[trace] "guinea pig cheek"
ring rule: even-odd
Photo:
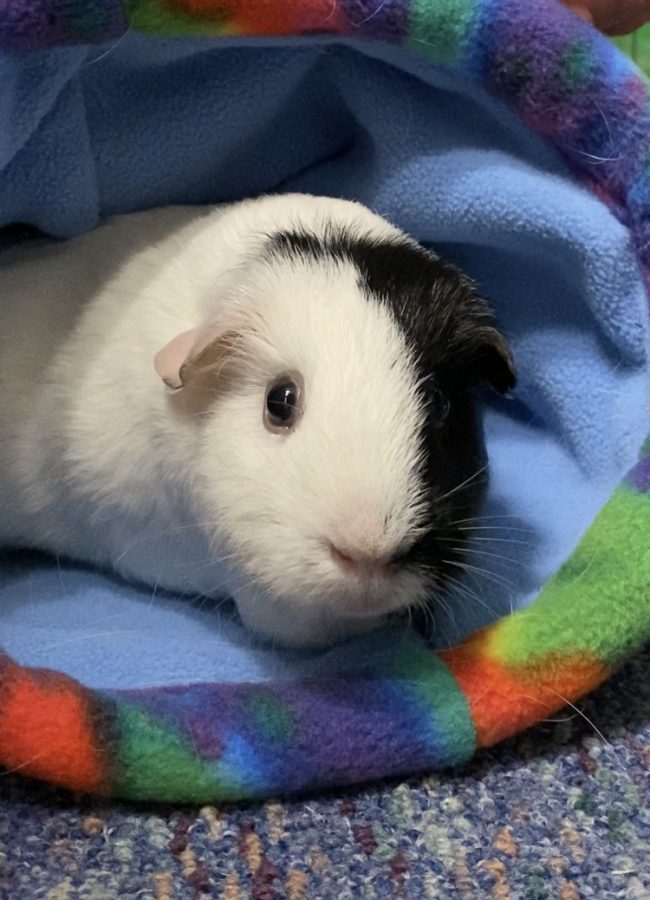
[[[202,503],[214,525],[216,543],[224,545],[238,574],[241,591],[246,585],[276,595],[298,593],[297,587],[303,584],[305,595],[311,593],[303,574],[310,569],[310,552],[304,537],[309,531],[309,501],[304,497],[298,475],[304,452],[300,446],[300,423],[294,433],[269,433],[262,422],[266,379],[242,377],[229,393],[218,400],[206,422],[201,447]]]

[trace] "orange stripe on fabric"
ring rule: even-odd
[[[45,780],[81,792],[100,792],[104,781],[100,753],[94,741],[82,687],[63,674],[40,670],[24,669],[10,661],[3,661],[0,667],[0,765],[27,776]]]
[[[547,657],[525,667],[509,667],[485,654],[485,637],[480,634],[459,647],[439,654],[451,671],[467,699],[477,734],[477,746],[488,747],[531,726],[599,686],[612,673],[601,662],[584,653],[567,656]]]
[[[181,11],[198,20],[212,21],[221,16],[229,17],[238,33],[273,36],[282,36],[309,30],[324,30],[340,33],[346,29],[346,20],[338,4],[331,0],[312,0],[302,3],[284,0],[172,0],[170,7],[176,11]]]

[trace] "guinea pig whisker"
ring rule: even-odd
[[[578,707],[575,704],[559,693],[551,688],[548,689],[554,694],[564,703],[569,707],[574,710],[575,714],[581,717],[594,732],[603,742],[607,746],[611,748],[612,746],[610,742],[603,733],[587,715]],[[621,767],[626,777],[629,777],[625,766],[623,763]],[[630,777],[630,782],[634,783]]]
[[[52,752],[51,751],[49,745],[46,749],[35,754],[34,755],[18,764],[6,769],[0,770],[0,778],[5,778],[22,770],[29,767],[35,762]]]
[[[185,531],[213,527],[214,521],[206,521],[204,522],[196,522],[172,527],[137,535],[133,540],[128,543],[117,557],[113,561],[113,566],[122,561],[127,554],[134,548],[151,541],[153,541]]]
[[[420,565],[420,571],[429,577],[429,582],[430,590],[436,591],[436,597],[445,590],[448,579],[452,577],[446,572],[443,576],[435,565]],[[431,599],[431,595],[423,600],[428,603]]]
[[[530,546],[530,542],[522,540],[516,539],[494,537],[478,536],[472,536],[466,539],[461,537],[461,540],[467,540],[468,546],[472,545],[476,542],[487,543],[506,544],[510,544],[522,546]],[[457,540],[457,538],[446,538],[442,537],[438,539],[447,542]]]
[[[451,575],[448,575],[445,587],[446,591],[448,588],[450,583],[455,590],[464,598],[473,602],[481,603],[481,598],[477,591],[459,579]]]
[[[453,577],[449,576],[454,593],[450,594],[451,599],[457,599],[471,604],[475,603],[487,611],[495,620],[500,618],[500,613],[488,604],[477,592]]]
[[[117,636],[118,635],[127,635],[137,633],[137,629],[133,628],[115,629],[104,631],[100,631],[69,637],[44,645],[39,648],[41,652],[46,652],[73,644],[80,644],[100,638]]]
[[[215,558],[193,568],[194,573],[202,572],[207,568],[234,560],[239,559],[239,554],[233,552],[225,555],[220,553],[214,557]]]
[[[449,498],[465,487],[467,486],[487,470],[487,465],[483,465],[479,470],[452,489],[444,494],[435,498],[438,503]]]
[[[436,628],[435,612],[431,601],[423,600],[414,605],[412,609],[416,610],[422,614],[424,618],[424,624],[426,632],[430,634],[435,632]],[[409,618],[409,625],[412,619],[412,615],[411,608],[408,608],[411,614]]]
[[[436,606],[440,607],[451,620],[453,627],[457,629],[457,621],[453,606],[450,602],[450,598],[448,598],[443,595],[439,595],[436,599]],[[435,624],[435,616],[431,616],[433,627]]]
[[[461,588],[461,584],[453,584],[450,589],[448,588],[446,597],[448,602],[456,605],[459,609],[468,608],[472,609],[476,606],[482,607],[491,612],[488,605],[479,597],[469,593],[465,593]]]
[[[475,566],[470,563],[451,559],[443,559],[443,563],[455,567],[465,573],[468,577],[475,576],[481,576],[495,583],[500,587],[506,587],[511,590],[514,590],[514,584],[501,575],[479,566]]]
[[[225,590],[228,584],[228,577],[225,575],[204,588],[199,592],[187,596],[191,602],[201,599],[213,601],[218,598],[214,595],[219,594],[219,602],[226,602],[230,597],[229,592]],[[203,567],[193,568],[193,572],[201,571]],[[221,558],[218,558],[217,563],[221,562]]]
[[[451,549],[455,550],[459,550],[466,554],[472,551],[479,554],[488,552],[475,545],[480,544],[496,545],[497,550],[503,544],[513,544],[519,547],[530,547],[529,541],[519,541],[515,539],[487,537],[477,537],[473,535],[466,537],[459,535],[454,535],[451,537],[445,537],[442,534],[435,539],[445,544],[460,544],[461,546],[456,546]]]
[[[521,516],[516,514],[511,514],[489,515],[480,514],[473,516],[454,520],[456,524],[469,523],[475,523],[488,522],[497,520],[500,521],[514,519],[521,520]]]
[[[499,586],[508,588],[509,590],[516,591],[516,585],[508,579],[498,574],[484,568],[476,566],[466,562],[461,562],[453,560],[442,560],[445,564],[454,566],[470,574],[474,574],[485,577],[487,579],[492,581]]]
[[[482,577],[499,588],[507,592],[516,593],[517,588],[514,582],[497,573],[491,571],[487,569],[466,564],[465,569],[468,573],[468,577],[480,578]]]
[[[495,553],[481,549],[476,549],[474,552],[479,556],[484,556],[504,561],[512,565],[516,565],[524,568],[522,561],[515,558]],[[464,547],[453,546],[451,549],[461,552],[472,552],[471,542],[468,546]]]
[[[453,522],[448,526],[459,531],[472,532],[493,532],[511,534],[533,535],[533,529],[514,527],[505,525],[501,526],[495,525],[464,525],[461,523]]]
[[[213,611],[218,611],[220,607],[227,603],[229,598],[225,596],[224,597],[214,598],[206,594],[201,593],[187,598],[187,599],[190,604],[201,611],[203,610],[208,603],[212,604],[214,603]]]

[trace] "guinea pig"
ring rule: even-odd
[[[212,209],[174,207],[119,217],[76,239],[5,251],[0,258],[0,544],[36,548],[116,571],[127,579],[179,593],[233,598],[244,623],[259,635],[283,645],[315,646],[379,625],[388,615],[435,600],[462,554],[486,488],[486,461],[477,391],[484,384],[506,393],[516,381],[511,355],[488,306],[468,277],[366,208],[354,202],[301,195],[268,196]]]

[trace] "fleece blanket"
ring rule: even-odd
[[[604,38],[552,0],[273,0],[128,0],[16,0],[0,9],[0,222],[65,239],[94,226],[104,216],[163,204],[220,202],[265,191],[298,190],[353,197],[368,204],[469,271],[494,303],[501,326],[509,336],[521,378],[513,401],[488,402],[485,425],[493,478],[469,573],[436,614],[432,634],[396,626],[318,653],[284,653],[252,643],[231,611],[128,586],[63,560],[48,561],[29,555],[4,557],[0,577],[0,765],[77,790],[154,800],[229,800],[348,783],[451,765],[574,702],[601,682],[650,637],[650,445],[642,446],[649,429],[650,122],[648,86],[638,70]]]

